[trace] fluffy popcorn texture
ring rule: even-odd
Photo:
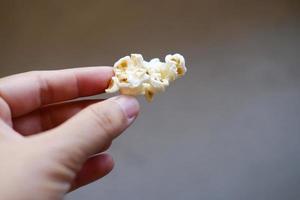
[[[165,62],[161,62],[158,58],[154,58],[148,62],[143,59],[142,55],[138,54],[131,54],[131,56],[126,56],[118,60],[114,65],[114,72],[115,74],[112,78],[108,88],[106,91],[108,93],[113,93],[118,91],[122,94],[129,95],[145,95],[148,102],[152,101],[154,95],[159,92],[165,91],[165,89],[170,83],[178,78],[183,76],[187,70],[185,64],[185,60],[183,56],[179,54],[169,55],[165,56]]]

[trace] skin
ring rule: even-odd
[[[106,89],[113,74],[112,67],[88,67],[54,71],[38,71],[19,74],[0,79],[0,158],[1,162],[0,173],[0,193],[1,199],[18,200],[56,200],[63,199],[65,194],[80,187],[99,179],[107,174],[112,170],[114,163],[111,156],[102,152],[108,149],[113,139],[120,135],[134,120],[137,116],[139,111],[139,104],[135,98],[127,96],[120,96],[105,100],[87,100],[69,101],[82,97],[94,95],[101,93]]]

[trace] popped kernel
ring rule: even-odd
[[[184,76],[187,70],[185,64],[185,60],[183,56],[179,54],[169,55],[165,56],[165,62],[161,62],[157,57],[153,59],[148,62],[144,60],[141,54],[131,54],[131,56],[126,56],[120,59],[115,63],[113,68],[115,74],[112,78],[108,87],[106,90],[107,93],[113,93],[118,91],[122,94],[129,95],[144,95],[147,101],[150,102],[152,101],[155,94],[159,92],[163,92],[170,83],[180,77]]]

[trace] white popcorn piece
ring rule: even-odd
[[[108,88],[106,90],[107,93],[113,93],[118,91],[122,94],[129,95],[144,95],[148,102],[153,101],[153,97],[156,93],[165,91],[165,88],[173,81],[181,77],[185,74],[187,70],[185,64],[185,60],[183,56],[179,54],[169,55],[165,56],[165,62],[161,62],[158,58],[154,58],[148,62],[143,59],[142,55],[138,54],[131,54],[131,56],[126,56],[118,60],[114,65],[114,72],[115,74],[112,78]]]

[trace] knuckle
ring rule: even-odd
[[[41,105],[45,105],[49,103],[50,102],[52,102],[54,98],[53,99],[55,92],[53,88],[52,88],[50,83],[48,82],[47,78],[44,77],[44,73],[39,73],[33,72],[36,74],[35,76],[39,86],[39,90],[40,102]]]

